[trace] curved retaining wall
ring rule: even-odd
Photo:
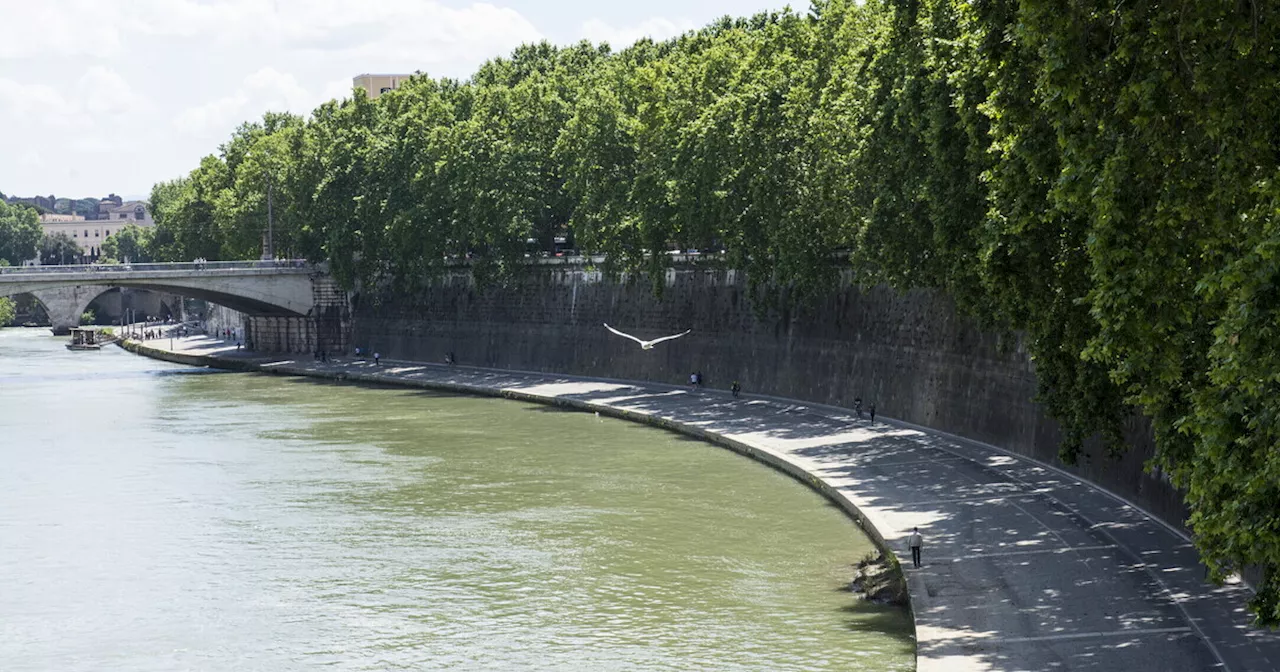
[[[899,294],[884,288],[863,292],[845,280],[819,303],[805,310],[759,310],[751,299],[745,275],[732,271],[688,267],[667,271],[659,298],[646,278],[614,282],[583,266],[562,265],[534,267],[521,280],[501,287],[478,289],[465,269],[452,273],[414,297],[365,295],[356,306],[352,344],[388,358],[439,362],[450,352],[464,365],[682,384],[692,371],[701,371],[708,386],[726,388],[736,379],[750,392],[849,408],[858,396],[887,416],[991,444],[1056,466],[1060,429],[1035,401],[1035,371],[1019,335],[986,333],[958,314],[947,296],[925,290]],[[1136,418],[1127,432],[1132,449],[1119,459],[1108,458],[1097,446],[1087,446],[1079,465],[1066,469],[1137,504],[1172,525],[1182,527],[1186,514],[1181,495],[1167,481],[1143,468],[1155,451],[1147,426]],[[647,352],[603,329],[602,322],[647,339],[693,328],[690,335]]]

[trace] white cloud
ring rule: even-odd
[[[28,169],[37,169],[42,168],[46,165],[43,156],[39,151],[33,149],[29,149],[22,152],[18,159],[18,164],[22,167]]]
[[[7,78],[0,78],[0,117],[13,121],[29,121],[43,116],[50,120],[58,116],[60,111],[66,111],[72,105],[59,91],[45,84],[26,84]]]
[[[581,0],[549,2],[489,0],[0,0],[0,129],[4,129],[7,145],[0,152],[0,189],[8,193],[145,193],[155,181],[188,172],[239,124],[272,110],[306,114],[324,100],[351,95],[352,77],[365,72],[422,73],[467,78],[483,60],[507,54],[520,44],[545,38],[535,22],[563,43],[586,37],[623,47],[644,34],[661,40],[695,26],[672,17],[690,16],[699,24],[725,13],[748,13],[760,0],[651,0],[638,10],[629,5]],[[138,160],[116,161],[123,149]],[[741,12],[731,6],[736,2],[751,4]]]
[[[85,167],[117,173],[123,164],[108,159],[128,144],[138,145],[135,139],[138,130],[152,123],[151,112],[153,107],[147,98],[139,94],[121,74],[108,67],[95,65],[72,77],[66,85],[0,78],[0,128],[6,129],[6,160],[0,160],[0,181],[9,193],[47,193],[58,191],[61,185],[82,179]],[[132,162],[127,169],[144,162]]]
[[[151,51],[160,46],[185,59],[187,71],[229,70],[253,73],[239,81],[191,82],[199,74],[183,72],[179,63],[159,62],[147,74],[147,85],[165,89],[171,128],[193,137],[226,132],[268,110],[305,114],[322,101],[351,94],[351,77],[364,72],[425,72],[455,76],[468,74],[481,60],[508,52],[522,43],[543,38],[539,31],[517,11],[482,2],[456,8],[429,0],[47,0],[8,7],[8,0],[0,0],[0,25],[57,26],[91,26],[62,40],[57,30],[48,44],[41,41],[51,33],[39,30],[13,31],[34,37],[22,47],[0,40],[0,61],[23,58],[31,49],[44,57],[91,57],[95,62],[79,80],[76,100],[62,94],[59,87],[40,84],[0,93],[0,105],[9,104],[24,112],[55,110],[42,125],[88,128],[102,117],[135,114],[147,104],[107,62],[133,60],[153,65]],[[0,86],[16,87],[16,82],[0,79]],[[191,95],[209,96],[202,102]]]
[[[69,93],[44,83],[24,83],[0,77],[0,118],[14,122],[64,131],[86,131],[98,125],[107,116],[144,113],[152,108],[150,100],[134,91],[132,86],[116,71],[96,64],[86,70]]]
[[[138,94],[129,83],[116,71],[100,65],[96,65],[89,68],[78,82],[78,89],[86,111],[94,116],[144,113],[150,110],[151,103],[148,97]]]
[[[424,70],[461,61],[472,62],[508,51],[521,43],[541,39],[541,33],[517,11],[481,2],[458,8],[426,0],[218,0],[38,0],[0,9],[0,25],[58,27],[50,30],[14,30],[20,39],[0,41],[0,58],[17,58],[31,54],[86,55],[104,57],[127,52],[137,40],[151,38],[182,38],[190,46],[241,47],[309,52],[329,61],[374,61],[377,69]]]
[[[136,115],[152,109],[149,99],[136,93],[127,81],[112,69],[101,66],[91,66],[77,81],[76,85],[67,92],[44,83],[23,83],[9,78],[0,78],[0,119],[22,126],[62,131],[87,131],[112,117],[127,114]]]
[[[659,41],[680,35],[697,27],[691,22],[686,20],[674,21],[666,18],[654,17],[633,25],[616,27],[601,19],[591,19],[583,23],[581,31],[584,38],[594,42],[606,42],[616,50],[624,49],[645,36]]]
[[[3,37],[0,41],[0,59],[32,60],[51,56],[64,57],[84,56],[103,57],[116,53],[121,48],[120,36],[114,14],[118,3],[95,0],[44,0],[33,2],[18,0],[5,0],[0,5],[0,26],[4,26]]]
[[[352,78],[341,78],[326,82],[320,89],[321,93],[318,100],[322,102],[337,99],[347,98],[351,96],[353,88],[353,83]]]
[[[290,111],[305,113],[323,100],[303,87],[294,75],[268,67],[259,70],[245,77],[240,87],[232,93],[201,105],[189,107],[178,114],[173,121],[174,127],[181,132],[192,135],[227,134],[241,122],[260,118],[266,111]]]

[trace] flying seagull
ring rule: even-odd
[[[632,340],[638,343],[643,350],[649,350],[653,349],[655,345],[661,342],[675,339],[691,333],[691,329],[681,333],[646,341],[629,334],[620,331],[605,323],[604,326],[611,332],[615,334]]]

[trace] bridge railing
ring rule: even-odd
[[[0,275],[29,275],[67,273],[96,273],[158,271],[178,271],[195,272],[217,270],[272,269],[288,268],[309,269],[315,265],[303,259],[284,260],[219,261],[197,262],[98,264],[0,267]]]

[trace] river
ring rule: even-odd
[[[845,590],[855,561],[873,549],[868,539],[838,509],[788,477],[727,451],[646,426],[505,400],[442,395],[251,374],[215,373],[138,358],[115,347],[73,354],[44,329],[2,329],[0,341],[0,668],[6,670],[421,670],[910,670],[915,666],[908,613],[863,602]]]

